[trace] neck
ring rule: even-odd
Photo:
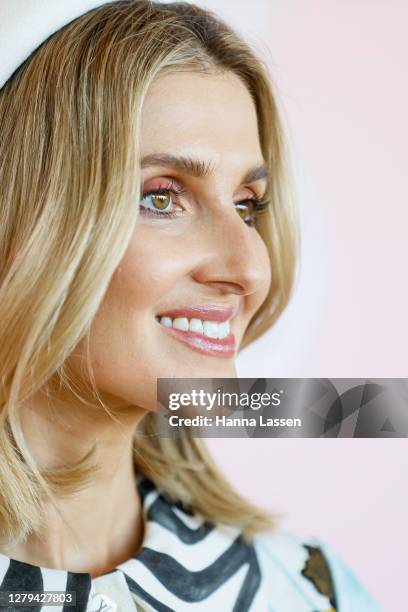
[[[30,405],[23,412],[23,430],[30,450],[42,470],[60,468],[78,461],[97,442],[94,458],[97,468],[89,484],[77,491],[59,499],[57,509],[50,503],[45,503],[43,528],[40,533],[31,534],[24,542],[11,545],[1,544],[0,551],[11,558],[38,566],[91,574],[95,577],[112,570],[138,552],[144,536],[141,503],[136,485],[133,455],[133,439],[136,426],[144,415],[144,411],[134,406],[115,410],[115,421],[101,408],[89,408],[71,403],[68,408],[66,400],[46,401],[40,395],[30,399]]]

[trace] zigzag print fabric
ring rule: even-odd
[[[257,537],[252,544],[246,543],[238,529],[221,524],[212,524],[161,494],[150,480],[137,478],[137,484],[142,503],[145,525],[143,544],[137,555],[104,575],[93,578],[87,574],[34,566],[0,555],[0,594],[9,591],[76,591],[76,605],[67,603],[48,607],[41,604],[17,607],[20,612],[115,612],[304,612],[343,612],[343,608],[339,608],[331,571],[324,555],[319,547],[289,534],[272,534],[269,538]],[[358,612],[378,612],[378,608],[360,607]],[[13,610],[12,607],[0,606],[0,611]]]
[[[246,544],[238,529],[218,526],[205,521],[181,506],[170,502],[156,491],[152,482],[145,480],[139,484],[139,490],[145,511],[146,523],[145,543],[136,558],[118,567],[124,572],[129,589],[143,600],[151,605],[153,610],[164,612],[187,609],[198,610],[216,610],[229,609],[235,612],[245,612],[250,609],[261,582],[260,567],[253,546]],[[229,607],[225,608],[226,601]]]

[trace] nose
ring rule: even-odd
[[[225,293],[233,293],[241,295],[251,295],[263,290],[266,295],[269,288],[271,272],[269,258],[265,244],[256,229],[247,225],[232,206],[227,209],[220,209],[205,226],[200,264],[194,268],[193,276],[196,281],[213,286]]]

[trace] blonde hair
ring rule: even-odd
[[[8,538],[23,538],[41,527],[43,503],[86,486],[94,471],[92,450],[76,465],[48,472],[39,469],[25,442],[20,419],[21,405],[55,377],[70,388],[71,383],[64,363],[80,340],[88,337],[92,319],[97,312],[113,274],[123,256],[137,220],[140,183],[139,155],[141,110],[148,87],[164,71],[182,69],[231,71],[240,77],[252,95],[257,112],[261,147],[272,177],[267,190],[271,203],[259,230],[267,246],[272,268],[272,283],[268,297],[249,324],[240,349],[256,339],[274,323],[289,300],[295,274],[297,230],[291,194],[284,132],[268,71],[246,43],[213,13],[186,3],[161,4],[142,0],[120,0],[88,12],[54,34],[19,68],[0,91],[0,318],[1,322],[0,353],[0,526]],[[275,526],[275,517],[244,499],[220,473],[201,439],[190,437],[169,438],[157,436],[156,413],[148,413],[138,426],[134,441],[135,473],[150,478],[167,497],[188,505],[207,519],[240,526],[245,538]]]

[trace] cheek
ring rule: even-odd
[[[133,376],[136,368],[141,375],[146,364],[157,358],[156,335],[154,331],[156,324],[154,317],[160,307],[179,292],[188,274],[189,259],[186,255],[185,243],[164,230],[157,231],[157,228],[140,225],[136,230],[121,262],[112,277],[108,290],[96,316],[92,328],[95,363],[107,371],[117,370],[120,365],[126,371],[131,363]]]
[[[263,253],[265,272],[265,278],[264,299],[266,298],[269,292],[271,286],[272,280],[272,271],[270,257],[266,246],[264,242],[262,242],[263,246]]]
[[[90,344],[92,365],[97,385],[102,393],[109,393],[135,404],[153,409],[155,405],[155,384],[157,372],[157,356],[160,351],[154,316],[158,306],[185,277],[188,263],[181,240],[176,241],[170,236],[165,236],[141,227],[135,233],[121,262],[113,275],[105,297],[92,323]],[[75,352],[81,359],[84,355],[85,345],[81,343]]]
[[[257,238],[257,242],[256,249],[258,253],[258,260],[260,264],[260,268],[262,271],[263,282],[260,285],[258,291],[254,294],[254,298],[257,303],[257,309],[262,304],[268,295],[271,286],[272,278],[272,271],[269,253],[266,245],[262,237],[258,233]]]
[[[132,313],[151,315],[155,306],[169,291],[186,273],[183,262],[187,261],[179,240],[175,241],[170,237],[162,234],[159,236],[148,228],[141,228],[135,234],[118,268],[112,278],[106,301],[110,303],[113,308],[118,307],[122,310],[127,310]]]

